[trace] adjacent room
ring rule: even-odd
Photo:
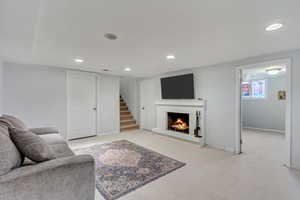
[[[129,0],[125,1],[107,0],[0,0],[0,200],[298,200],[300,196],[300,29],[300,0],[254,0],[250,1],[232,0],[223,1],[213,0],[165,0],[161,1]]]
[[[241,127],[242,127],[241,136],[242,143],[241,146],[241,152],[249,154],[254,153],[265,154],[267,157],[276,154],[275,158],[278,159],[279,163],[289,159],[289,154],[288,150],[290,146],[290,134],[289,129],[290,123],[289,119],[290,111],[290,104],[289,97],[287,97],[287,91],[290,91],[290,75],[290,65],[288,60],[280,60],[267,63],[260,63],[250,66],[246,66],[241,69]]]

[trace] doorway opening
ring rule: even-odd
[[[237,122],[236,145],[236,153],[240,153],[253,154],[261,156],[271,157],[274,155],[275,159],[289,167],[291,166],[291,157],[290,140],[291,136],[290,129],[291,122],[290,121],[290,108],[291,104],[290,99],[291,75],[290,77],[291,68],[291,63],[289,59],[283,60],[276,60],[268,62],[252,64],[253,65],[242,66],[237,69]]]

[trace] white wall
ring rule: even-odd
[[[35,66],[12,64],[4,63],[4,113],[16,116],[23,120],[30,127],[43,127],[51,126],[58,127],[65,138],[66,135],[66,119],[67,115],[66,110],[67,103],[66,88],[66,74],[65,70],[55,68]]]
[[[0,115],[2,114],[3,110],[3,63],[0,59]]]
[[[128,106],[128,107],[134,118],[137,122],[139,125],[139,111],[140,107],[139,98],[139,80],[135,78],[122,78],[120,81],[120,93],[122,97]]]
[[[201,97],[207,100],[206,132],[207,136],[207,143],[212,146],[225,149],[226,150],[233,151],[235,147],[235,138],[236,116],[235,109],[236,101],[235,97],[236,83],[236,68],[243,65],[264,62],[273,60],[291,58],[292,60],[292,110],[292,140],[291,144],[292,154],[292,167],[300,168],[300,100],[300,51],[291,51],[287,52],[251,58],[233,62],[211,66],[201,67],[189,70],[168,74],[169,75],[188,73],[193,71],[195,75],[195,83],[196,97]],[[158,85],[157,90],[160,94],[159,81],[159,77],[154,77],[148,80],[153,80],[153,84]],[[148,117],[155,119],[155,115]]]
[[[254,128],[275,130],[284,132],[285,128],[285,119],[286,101],[278,100],[278,91],[282,90],[286,90],[286,79],[284,75],[278,76],[272,76],[260,77],[266,80],[266,90],[267,88],[266,98],[262,99],[242,98],[242,113],[243,127]]]
[[[66,138],[67,128],[67,88],[66,69],[42,66],[26,65],[8,63],[4,63],[4,113],[14,115],[23,120],[30,127],[42,127],[53,126],[59,128],[62,136]],[[99,83],[98,88],[99,94],[98,103],[99,130],[100,134],[112,132],[118,132],[119,128],[119,77],[103,75],[99,73]]]
[[[291,96],[292,102],[291,111],[292,125],[291,129],[292,135],[291,134],[292,142],[291,140],[292,158],[292,166],[296,168],[300,169],[300,122],[299,124],[300,116],[300,78],[299,80],[300,74],[300,53],[298,50],[298,52],[291,54],[292,60],[292,86],[291,84],[292,92]]]
[[[235,84],[235,71],[233,67],[232,68],[221,66],[223,67],[198,68],[191,70],[186,70],[167,74],[156,77],[150,79],[156,87],[152,92],[154,92],[155,102],[161,98],[160,78],[164,77],[190,73],[194,73],[195,85],[195,98],[203,98],[207,101],[206,112],[206,130],[207,134],[206,143],[213,147],[214,147],[230,151],[234,151],[234,135],[235,127],[233,123],[228,123],[228,120],[232,119],[235,113],[234,110],[235,105],[234,104],[235,97],[234,94],[235,90],[231,91],[231,86]],[[156,121],[156,117],[153,113],[153,115],[149,121]],[[153,107],[154,102],[148,107]],[[155,126],[155,122],[151,124]],[[216,127],[216,123],[218,124]]]
[[[195,71],[196,82],[198,89],[198,96],[206,100],[206,140],[207,144],[213,147],[220,148],[229,151],[234,151],[235,126],[234,122],[235,116],[235,90],[233,89],[235,84],[235,71],[233,67],[224,65],[226,66],[213,67],[205,68],[200,68]]]

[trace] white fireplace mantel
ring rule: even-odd
[[[160,134],[169,136],[198,143],[202,146],[206,145],[205,144],[205,129],[204,125],[205,119],[205,100],[160,100],[155,103],[156,107],[156,112],[157,116],[156,120],[156,128],[152,129],[155,132]],[[184,134],[176,131],[170,130],[167,128],[168,120],[167,116],[169,112],[182,113],[189,114],[189,125],[190,129],[188,134]],[[194,136],[194,131],[196,127],[197,122],[196,117],[197,112],[201,113],[198,122],[201,129],[200,135],[203,137],[199,138]]]
[[[205,101],[203,100],[160,100],[155,103],[156,105],[175,106],[190,106],[194,107],[205,106]]]

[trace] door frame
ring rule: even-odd
[[[143,88],[142,88],[145,83],[146,85],[146,81],[149,81],[146,79],[142,80],[141,80],[139,84],[139,88],[140,100],[140,105],[139,109],[140,113],[140,128],[144,130],[148,130],[146,129],[145,128],[145,120],[146,120],[144,116],[145,114],[145,107],[144,103],[145,104],[142,93]]]
[[[291,107],[292,92],[291,88],[292,76],[291,77],[292,69],[292,63],[291,58],[287,58],[285,59],[281,59],[273,60],[265,62],[259,62],[251,64],[245,65],[241,65],[236,68],[236,122],[235,145],[235,153],[238,154],[242,153],[241,135],[242,131],[242,122],[241,95],[242,69],[246,69],[253,68],[258,65],[273,65],[277,63],[285,63],[286,65],[286,78],[287,82],[286,91],[287,94],[286,99],[286,107],[285,132],[286,136],[285,137],[286,141],[285,143],[287,151],[286,159],[284,164],[288,167],[292,167],[292,162],[291,157],[292,159],[291,144],[292,135],[291,132],[291,116],[292,112]]]
[[[99,135],[98,134],[99,127],[98,122],[98,107],[99,109],[98,102],[98,84],[99,78],[98,74],[90,72],[75,70],[67,70],[66,73],[66,105],[67,103],[66,110],[66,120],[67,124],[66,129],[66,140],[71,140],[69,139],[70,131],[70,90],[69,92],[70,87],[69,83],[70,77],[72,73],[79,73],[93,75],[95,76],[95,97],[96,99],[95,98],[96,105],[95,103],[96,109],[95,124],[96,132],[95,136]]]

